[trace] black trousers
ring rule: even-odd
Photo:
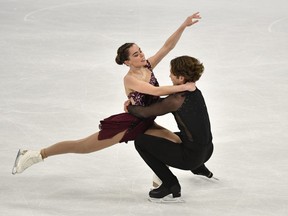
[[[166,165],[173,167],[184,170],[194,170],[200,167],[211,157],[213,150],[213,145],[212,143],[198,151],[193,151],[189,149],[182,144],[176,144],[173,142],[163,138],[158,137],[145,134],[140,134],[135,140],[135,148],[146,163],[162,181],[163,185],[167,188],[179,183],[177,178]]]

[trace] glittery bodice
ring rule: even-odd
[[[160,97],[156,96],[145,94],[135,91],[130,93],[129,92],[128,98],[130,99],[132,98],[135,103],[135,105],[146,106],[150,105],[151,104],[156,102],[159,98]],[[159,86],[158,82],[152,70],[152,68],[149,62],[147,60],[147,64],[146,66],[151,72],[151,77],[149,83],[154,86]]]

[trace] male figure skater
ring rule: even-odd
[[[214,175],[206,168],[205,163],[211,157],[213,150],[212,136],[209,117],[204,99],[200,90],[196,87],[195,91],[187,91],[170,95],[159,102],[146,107],[130,105],[127,107],[128,112],[140,118],[147,118],[153,116],[160,116],[171,112],[174,116],[180,131],[176,134],[180,137],[182,143],[176,144],[164,138],[143,134],[139,135],[135,141],[135,145],[136,149],[140,155],[147,164],[162,181],[161,187],[149,191],[150,201],[165,201],[165,198],[172,194],[173,199],[169,201],[175,201],[181,197],[181,188],[177,178],[170,170],[168,166],[186,170],[190,170],[195,174],[203,175],[210,178]],[[170,77],[174,85],[178,85],[188,82],[194,82],[198,81],[204,70],[204,66],[195,58],[188,56],[181,56],[170,61],[171,70]]]

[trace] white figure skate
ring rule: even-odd
[[[16,157],[12,171],[12,173],[13,175],[21,173],[26,169],[36,163],[43,161],[40,151],[36,151],[19,149],[19,150]]]
[[[155,188],[158,188],[162,183],[161,179],[155,174],[153,176],[153,185],[152,183],[153,189]]]

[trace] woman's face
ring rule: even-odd
[[[141,49],[135,44],[129,48],[129,59],[125,61],[126,65],[131,66],[137,67],[141,67],[146,65],[146,61],[145,56]]]

